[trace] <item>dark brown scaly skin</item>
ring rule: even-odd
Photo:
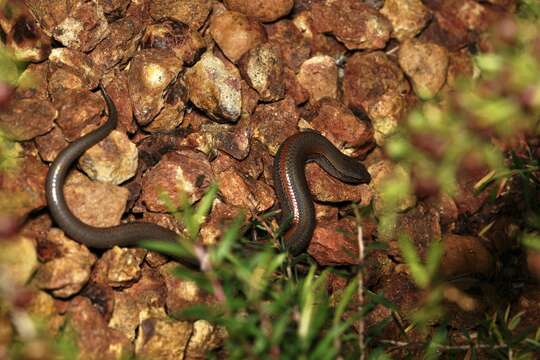
[[[294,257],[306,250],[312,237],[316,223],[314,205],[307,183],[305,175],[305,164],[313,160],[331,175],[344,182],[357,184],[371,182],[371,177],[364,166],[356,160],[341,153],[333,144],[320,134],[313,131],[309,131],[295,134],[284,141],[277,152],[274,162],[274,184],[282,212],[282,227],[289,227],[283,237],[286,248]]]
[[[117,112],[114,104],[102,86],[101,90],[107,105],[109,117],[107,122],[99,128],[73,142],[59,154],[49,169],[46,182],[46,193],[49,209],[55,222],[71,238],[92,248],[108,249],[114,246],[136,246],[143,240],[177,241],[178,235],[172,231],[153,223],[132,223],[103,228],[93,227],[82,222],[69,210],[64,196],[63,187],[68,171],[74,162],[89,148],[103,139],[117,126]],[[197,267],[198,263],[194,258],[182,258],[181,262]]]

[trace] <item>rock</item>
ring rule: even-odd
[[[89,300],[83,297],[75,297],[69,304],[67,313],[68,323],[73,329],[76,335],[76,342],[80,357],[86,359],[92,360],[97,359],[102,360],[117,359],[132,356],[133,351],[133,347],[128,338],[120,332],[114,329],[108,327],[105,320],[95,307],[91,304]]]
[[[464,236],[452,234],[443,234],[443,241],[444,251],[440,265],[439,270],[444,277],[450,278],[462,275],[480,275],[488,277],[494,273],[495,269],[495,260],[491,254],[482,243],[481,239],[471,236]]]
[[[283,100],[268,104],[259,104],[256,109],[252,117],[253,127],[254,125],[253,137],[266,145],[272,155],[277,153],[278,148],[285,139],[297,132],[298,114],[294,102],[290,97]]]
[[[20,235],[34,239],[37,241],[37,249],[39,252],[39,245],[40,241],[45,240],[50,229],[52,225],[52,220],[48,213],[44,213],[38,215],[27,218],[24,224],[19,230]],[[40,261],[42,259],[41,254],[39,254]]]
[[[295,105],[300,105],[308,101],[309,97],[309,93],[302,86],[298,80],[295,73],[291,70],[285,67],[284,72],[284,84],[286,91],[286,95],[294,100]]]
[[[358,242],[355,221],[349,218],[345,218],[339,220],[335,219],[328,221],[319,221],[316,227],[307,252],[316,260],[318,264],[322,266],[349,265],[359,264],[358,253]]]
[[[479,154],[470,152],[462,158],[457,171],[456,174],[458,188],[453,198],[458,208],[460,214],[474,214],[482,207],[490,195],[490,191],[487,189],[479,193],[476,192],[474,188],[475,184],[487,175],[491,169],[484,163]]]
[[[33,210],[42,208],[46,205],[45,190],[45,181],[48,170],[48,168],[38,157],[36,153],[22,153],[20,146],[18,144],[8,151],[14,151],[9,155],[13,155],[17,162],[17,167],[15,171],[8,167],[0,172],[0,208],[3,214],[9,214],[13,216],[21,218]]]
[[[32,16],[22,2],[12,2],[9,4],[11,12],[17,14],[14,18],[10,19],[12,21],[10,28],[4,30],[4,43],[11,51],[15,59],[22,62],[33,62],[38,63],[47,59],[51,51],[51,39],[42,31],[37,22]],[[13,9],[14,6],[17,10]]]
[[[457,15],[456,7],[460,5],[454,1],[442,2],[435,2],[431,1],[425,3],[433,13],[434,17],[425,30],[420,34],[419,39],[428,42],[435,43],[446,48],[450,51],[457,51],[463,48],[474,39],[469,33],[466,26],[463,22]],[[436,3],[438,6],[431,6]],[[447,4],[450,6],[443,6]]]
[[[211,212],[206,222],[202,226],[200,231],[201,241],[203,245],[213,245],[217,243],[222,235],[229,227],[234,220],[243,215],[242,210],[235,206],[220,202],[216,202],[213,207]]]
[[[472,78],[474,71],[474,66],[472,57],[466,49],[460,51],[449,53],[449,60],[446,85],[451,88],[455,88],[457,84],[459,79],[464,78]]]
[[[39,268],[33,280],[34,284],[39,288],[43,290],[51,290],[52,294],[57,297],[66,298],[78,293],[89,279],[91,270],[96,258],[86,247],[66,237],[60,229],[53,228],[48,232],[47,240],[55,249],[56,254],[55,258],[42,264]]]
[[[101,3],[104,13],[116,18],[122,17],[127,9],[131,2],[130,0],[102,0]]]
[[[91,179],[116,185],[120,184],[133,177],[137,171],[138,161],[138,154],[137,147],[129,139],[126,134],[114,129],[107,137],[87,150],[79,159],[79,166]]]
[[[193,331],[186,349],[185,358],[194,360],[197,359],[203,359],[207,357],[208,352],[222,346],[224,340],[227,336],[226,328],[215,326],[205,320],[198,320],[193,323]]]
[[[334,99],[328,98],[323,98],[314,104],[311,110],[303,114],[302,118],[308,121],[309,127],[318,131],[332,142],[339,149],[346,154],[354,157],[363,154],[372,148],[374,144],[373,134],[373,130],[369,123],[358,118],[345,106],[340,102]]]
[[[12,286],[24,286],[28,281],[34,272],[38,265],[37,256],[34,243],[32,239],[22,235],[19,235],[11,239],[1,239],[2,249],[0,253],[0,273],[3,282],[5,279],[10,282]]]
[[[66,48],[54,48],[49,57],[49,90],[52,94],[59,90],[68,89],[81,89],[91,90],[97,87],[100,79],[103,75],[100,67],[93,61],[91,57],[79,51]]]
[[[156,23],[149,25],[146,29],[141,44],[143,48],[154,48],[169,49],[173,51],[180,60],[185,64],[190,65],[196,62],[200,57],[206,47],[204,40],[198,32],[192,29],[186,24],[182,22],[168,19],[164,19]]]
[[[165,291],[164,282],[161,276],[154,270],[143,266],[141,279],[128,288],[113,293],[114,299],[114,308],[109,323],[110,327],[120,332],[130,340],[133,341],[137,336],[136,332],[141,322],[150,317],[165,317]]]
[[[401,41],[415,37],[425,26],[430,17],[429,11],[423,4],[421,0],[386,0],[383,7],[380,12],[389,19],[393,27],[392,36],[400,41]]]
[[[427,199],[426,203],[437,211],[439,215],[441,226],[449,226],[458,220],[458,209],[456,204],[452,198],[448,194],[444,193],[440,193]]]
[[[532,276],[537,282],[540,282],[540,251],[531,249],[527,249],[527,259],[526,257],[527,264],[527,268],[529,272]]]
[[[338,69],[334,59],[332,57],[325,55],[317,55],[305,61],[301,66],[297,78],[301,86],[308,91],[310,97],[309,99],[310,103],[314,103],[325,97],[336,99],[338,94]]]
[[[183,150],[166,153],[158,164],[144,175],[143,180],[143,189],[141,197],[147,208],[152,211],[161,212],[165,212],[169,210],[161,199],[161,194],[164,193],[172,202],[172,204],[180,204],[181,196],[186,196],[189,202],[193,203],[200,199],[209,185],[213,180],[213,174],[210,164],[204,155],[198,152],[191,150]]]
[[[185,76],[185,80],[188,90],[190,100],[199,108],[203,110],[213,119],[219,122],[233,122],[237,120],[241,114],[242,101],[241,92],[241,80],[239,72],[233,64],[223,60],[207,51],[194,66],[186,71]]]
[[[423,42],[416,40],[407,40],[401,44],[398,55],[399,63],[401,67],[411,80],[415,91],[418,96],[425,99],[434,97],[445,83],[448,65],[448,53],[446,49],[436,44]]]
[[[209,0],[155,0],[149,3],[149,11],[151,16],[156,20],[160,20],[166,18],[170,18],[181,22],[187,24],[192,28],[197,30],[200,29],[205,22],[212,8],[212,2]]]
[[[225,11],[213,17],[210,26],[210,33],[215,41],[223,52],[231,62],[235,63],[247,52],[266,40],[266,34],[264,29],[260,23],[239,12],[233,11]]]
[[[149,318],[141,321],[139,335],[135,343],[135,352],[137,357],[169,360],[178,359],[183,359],[187,345],[193,331],[193,325],[188,322],[177,321],[166,319]]]
[[[61,129],[66,140],[71,142],[77,139],[98,127],[100,122],[100,116],[104,107],[104,103],[100,95],[83,89],[66,89],[68,90],[59,91],[53,95],[54,99],[54,104],[58,110],[58,116],[56,123]]]
[[[332,2],[318,3],[313,5],[311,10],[315,31],[322,33],[331,33],[350,50],[359,49],[381,49],[385,47],[388,40],[389,40],[392,27],[389,21],[370,5],[352,0],[337,0]]]
[[[369,204],[373,197],[373,192],[367,184],[355,185],[347,184],[331,176],[315,164],[306,164],[306,176],[310,190],[317,201],[330,202],[356,201],[365,206]]]
[[[62,130],[58,127],[54,125],[53,129],[44,135],[35,138],[35,142],[40,156],[43,161],[50,162],[54,161],[59,153],[68,146],[68,144],[63,135]]]
[[[115,105],[117,112],[117,123],[116,130],[129,133],[134,133],[138,128],[134,122],[133,111],[133,106],[130,97],[125,95],[129,93],[127,72],[116,69],[105,75],[102,79],[102,83],[105,87],[107,93]]]
[[[368,167],[368,170],[372,178],[370,186],[375,192],[373,206],[375,213],[379,216],[383,214],[387,210],[382,195],[382,193],[387,182],[397,178],[401,181],[410,182],[410,177],[404,168],[399,165],[393,165],[389,160],[383,160],[373,164]],[[416,203],[416,197],[413,195],[408,195],[399,199],[395,209],[399,212],[402,212],[413,207]]]
[[[38,64],[29,64],[19,77],[18,81],[18,85],[15,91],[15,98],[18,99],[30,98],[36,100],[49,100],[49,95],[47,90],[48,74],[48,62],[43,62]]]
[[[49,101],[45,100],[33,99],[24,99],[11,101],[9,105],[4,110],[0,112],[0,127],[6,134],[9,138],[20,141],[30,140],[49,131],[53,128],[53,121],[58,117],[58,112]]]
[[[269,209],[274,203],[274,199],[271,187],[262,181],[256,180],[242,174],[235,169],[232,168],[218,174],[218,180],[220,191],[225,201],[229,204],[242,208],[247,209],[255,214]]]
[[[118,225],[123,214],[129,193],[127,189],[115,185],[92,181],[87,178],[79,172],[74,171],[69,174],[64,187],[64,191],[67,203],[69,207],[75,216],[86,224],[97,227],[106,227]]]
[[[32,297],[26,309],[31,316],[41,319],[45,324],[45,330],[51,335],[57,335],[65,322],[64,316],[60,315],[55,302],[55,299],[46,292],[37,290],[32,292]]]
[[[382,52],[374,52],[366,54],[358,53],[351,56],[346,64],[343,82],[344,103],[354,111],[367,114],[372,121],[375,132],[375,139],[378,145],[383,144],[385,138],[393,132],[398,122],[406,112],[407,104],[406,97],[411,89],[401,69]]]
[[[52,32],[55,27],[67,17],[69,4],[62,0],[34,0],[36,1],[26,2],[26,4],[44,31],[48,36],[52,36]]]
[[[251,87],[255,89],[260,96],[261,101],[277,101],[283,98],[285,93],[284,74],[284,66],[279,47],[271,43],[265,43],[249,50],[242,58],[240,62],[240,69],[244,77]]]
[[[272,22],[287,15],[291,10],[294,4],[294,0],[256,0],[248,2],[240,0],[225,0],[224,3],[228,9],[240,12],[252,18],[258,19],[259,21],[266,22]]]
[[[164,49],[145,49],[139,51],[131,61],[128,73],[128,82],[129,92],[132,102],[136,119],[140,125],[147,125],[158,115],[163,108],[165,100],[163,99],[162,95],[169,84],[175,79],[181,68],[182,62],[176,56],[172,50]]]
[[[294,71],[298,71],[302,63],[311,57],[311,46],[309,39],[305,38],[302,32],[295,25],[292,21],[285,19],[265,26],[269,41],[276,44],[281,50],[281,54],[283,58],[283,62],[286,66]]]
[[[134,17],[125,17],[117,20],[109,24],[110,34],[104,40],[100,42],[90,54],[90,56],[97,65],[105,71],[109,70],[119,64],[123,65],[129,61],[134,56],[141,38],[142,26]]]
[[[173,316],[182,310],[197,304],[208,304],[214,301],[212,296],[197,286],[195,282],[175,276],[173,272],[179,266],[177,263],[169,262],[158,269],[165,282],[166,286],[166,299],[167,313]]]
[[[186,105],[188,102],[188,93],[184,82],[182,78],[179,78],[168,86],[165,90],[164,96],[165,102],[162,110],[146,128],[144,129],[149,132],[167,133],[173,131],[183,122]]]
[[[526,285],[519,297],[512,306],[512,311],[510,318],[518,314],[523,314],[518,318],[520,319],[519,323],[513,330],[513,334],[520,334],[529,331],[538,327],[538,319],[540,315],[540,287],[533,285]]]
[[[210,137],[212,145],[219,150],[223,151],[237,159],[242,160],[248,156],[250,149],[251,141],[250,137],[252,132],[249,115],[242,115],[237,125],[219,124],[212,123],[204,124],[201,128],[201,132],[204,133],[206,138]]]
[[[94,280],[100,283],[104,283],[114,288],[121,288],[130,286],[141,278],[141,267],[146,254],[146,250],[132,248],[128,249],[115,246],[111,249],[105,252],[95,265],[93,276]]]
[[[99,42],[109,35],[109,29],[108,24],[103,12],[103,8],[96,2],[90,1],[77,3],[73,8],[69,9],[67,17],[53,29],[52,34],[54,38],[65,46],[72,49],[79,50],[83,52],[88,52],[95,48]]]
[[[394,237],[397,238],[403,235],[408,237],[413,242],[420,257],[424,259],[428,249],[432,242],[441,240],[441,230],[439,213],[434,209],[429,207],[422,203],[420,203],[413,208],[402,214],[399,214],[397,219],[396,230]]]

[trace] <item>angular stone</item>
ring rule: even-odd
[[[416,36],[424,27],[430,17],[429,11],[423,4],[421,0],[386,0],[383,7],[380,12],[389,19],[393,27],[392,36],[401,41]]]
[[[224,3],[228,9],[237,11],[245,14],[250,17],[257,19],[263,22],[272,22],[287,15],[291,10],[294,4],[294,0],[255,0],[247,2],[240,0],[225,0]]]
[[[185,81],[188,88],[189,96],[190,100],[199,108],[206,112],[210,117],[219,122],[233,122],[237,120],[241,114],[241,110],[242,104],[240,75],[238,69],[228,62],[221,59],[210,52],[206,52],[196,64],[185,72]]]
[[[30,238],[20,235],[10,239],[1,239],[2,249],[0,253],[0,276],[3,281],[8,281],[13,286],[24,286],[34,272],[38,265],[37,256],[34,241]]]
[[[212,1],[208,0],[154,0],[149,3],[149,11],[151,16],[156,20],[167,18],[171,18],[189,25],[192,28],[198,30],[205,22],[211,10],[212,5]]]
[[[96,258],[86,247],[66,237],[60,229],[53,228],[48,232],[47,240],[51,245],[55,247],[56,257],[46,262],[39,267],[33,281],[38,288],[45,290],[50,290],[55,297],[67,298],[79,292],[89,279],[91,270]]]
[[[213,325],[205,320],[198,320],[193,323],[193,332],[186,349],[185,357],[187,360],[204,359],[209,351],[213,350],[221,346],[227,336],[227,333],[225,328]]]
[[[135,343],[135,352],[138,357],[145,358],[170,360],[177,359],[183,359],[187,345],[193,331],[193,325],[188,322],[177,321],[166,319],[149,318],[141,321],[139,335]]]
[[[294,102],[290,97],[274,103],[258,105],[252,117],[252,121],[254,126],[253,137],[260,141],[267,146],[271,154],[276,155],[278,148],[285,139],[297,132],[298,114]]]
[[[31,140],[37,136],[45,134],[53,128],[53,121],[58,117],[58,112],[49,101],[45,100],[33,99],[29,98],[25,99],[11,101],[9,106],[4,110],[0,112],[0,127],[6,134],[10,138],[19,141]]]
[[[416,94],[420,97],[425,99],[434,97],[444,84],[446,80],[447,71],[449,59],[448,58],[448,53],[446,49],[436,44],[423,42],[416,40],[408,40],[401,44],[398,55],[399,63],[401,67],[411,80]]]
[[[444,277],[450,278],[462,275],[473,275],[491,276],[495,270],[495,260],[491,254],[482,243],[482,239],[471,236],[464,236],[452,234],[444,234],[443,239],[444,251],[439,268]]]
[[[73,8],[69,9],[67,17],[60,23],[54,27],[53,34],[54,38],[65,46],[72,49],[88,52],[95,48],[99,42],[109,35],[109,30],[108,23],[103,12],[101,5],[93,1],[87,2],[78,2]]]
[[[177,58],[175,54],[172,50],[164,49],[145,49],[138,52],[132,60],[130,64],[128,75],[128,82],[129,92],[134,108],[134,114],[139,124],[146,125],[152,121],[156,115],[158,115],[162,109],[165,101],[162,96],[166,88],[176,77],[181,68],[181,60]]]
[[[303,63],[297,76],[299,83],[310,94],[309,103],[314,103],[325,97],[337,99],[338,91],[338,69],[335,61],[332,57],[325,55],[317,55],[307,60]]]
[[[311,53],[311,46],[309,39],[305,38],[303,33],[295,25],[291,20],[285,19],[265,26],[269,41],[278,45],[281,50],[281,54],[283,58],[283,63],[289,68],[295,71],[298,71],[302,63],[310,57]]]
[[[60,89],[75,89],[82,88],[87,90],[91,90],[96,88],[103,74],[101,68],[93,61],[91,57],[82,52],[66,48],[54,48],[49,57],[49,90],[52,94]],[[64,72],[67,75],[59,75]],[[62,76],[66,80],[62,82]]]
[[[318,264],[322,266],[343,265],[353,265],[359,263],[358,254],[358,241],[356,232],[355,220],[348,218],[344,219],[318,222],[308,249],[308,253],[316,260]]]
[[[261,24],[241,13],[233,11],[225,11],[213,17],[210,26],[210,33],[220,48],[230,61],[236,63],[246,52],[260,44],[266,40],[266,34]]]
[[[40,156],[43,161],[50,162],[54,161],[59,153],[68,146],[68,144],[64,137],[62,130],[56,126],[46,134],[35,138],[35,142]]]
[[[258,213],[268,209],[273,205],[274,200],[271,187],[262,181],[257,180],[243,175],[235,169],[231,168],[223,172],[218,175],[218,181],[220,190],[226,202],[232,205],[249,210],[253,213]]]
[[[209,162],[203,154],[192,150],[183,150],[166,153],[157,165],[146,173],[143,178],[143,189],[141,197],[147,208],[152,211],[161,212],[165,212],[169,210],[161,199],[161,193],[168,197],[172,204],[180,204],[182,196],[186,196],[186,200],[193,203],[200,199],[213,179],[213,173]]]
[[[79,159],[79,166],[91,179],[116,185],[120,184],[134,176],[137,170],[138,162],[138,153],[136,145],[130,141],[126,134],[114,129],[107,137],[87,150]]]

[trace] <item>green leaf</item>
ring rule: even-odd
[[[521,241],[524,246],[531,249],[538,251],[540,251],[540,235],[537,233],[524,233],[522,237]]]

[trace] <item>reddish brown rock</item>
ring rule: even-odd
[[[13,100],[4,110],[0,112],[0,129],[3,130],[8,137],[18,141],[31,140],[37,136],[45,134],[53,128],[53,121],[58,117],[58,112],[49,101],[45,100],[34,99],[28,98],[29,99]]]
[[[36,146],[39,152],[41,159],[47,162],[52,162],[56,158],[60,151],[67,147],[69,145],[65,139],[61,129],[56,126],[50,131],[44,135],[36,137],[35,140]]]
[[[120,332],[133,342],[137,335],[136,331],[142,321],[147,318],[152,316],[165,317],[165,285],[162,276],[156,271],[147,267],[143,267],[141,279],[135,283],[130,287],[113,293],[114,299],[114,308],[109,323],[110,327]]]
[[[4,28],[5,34],[5,45],[12,51],[13,55],[18,61],[31,62],[40,62],[47,59],[51,51],[51,40],[42,30],[22,2],[10,2],[10,7],[13,17],[9,21],[11,26],[8,28]]]
[[[25,1],[25,3],[28,7],[39,23],[40,25],[47,35],[52,36],[52,32],[55,26],[65,19],[68,14],[70,4],[63,0],[36,0],[32,1]]]
[[[135,132],[137,129],[133,116],[133,107],[129,95],[128,78],[126,72],[116,69],[108,73],[102,78],[102,82],[108,94],[111,98],[117,110],[117,122],[116,130],[131,133]]]
[[[309,100],[309,94],[306,89],[304,89],[298,80],[294,72],[288,68],[284,68],[284,84],[286,91],[287,96],[291,97],[294,101],[297,106],[302,104]]]
[[[275,155],[280,144],[287,138],[297,132],[298,114],[294,102],[290,97],[283,100],[269,104],[260,104],[256,109],[252,117],[252,121],[254,125],[254,129],[253,136],[267,146],[271,154]]]
[[[228,9],[237,11],[245,14],[250,17],[255,18],[263,22],[272,22],[287,15],[291,10],[294,4],[294,0],[256,0],[248,2],[240,0],[225,0],[224,3]]]
[[[105,71],[109,70],[118,64],[125,64],[132,58],[136,51],[141,37],[142,26],[134,17],[125,17],[109,24],[110,34],[104,40],[100,42],[90,54],[90,56],[95,63]]]
[[[145,49],[138,52],[131,62],[128,74],[128,80],[129,94],[131,98],[134,110],[134,114],[139,124],[146,125],[152,121],[156,115],[158,115],[163,108],[165,100],[163,99],[162,95],[167,87],[176,77],[181,68],[181,60],[177,58],[175,54],[172,50],[164,49]]]
[[[456,14],[456,6],[460,6],[454,1],[443,2],[439,1],[432,1],[425,3],[434,13],[434,18],[429,24],[427,28],[421,33],[419,38],[422,40],[435,43],[444,47],[451,51],[456,51],[464,47],[470,42],[472,41],[472,37],[468,31],[466,26],[460,18]],[[448,7],[434,6],[430,6],[433,4],[442,5],[446,3],[450,5]]]
[[[137,170],[138,164],[138,152],[135,144],[130,141],[126,134],[114,129],[107,137],[87,150],[79,159],[78,163],[81,169],[93,180],[110,183],[117,185],[122,183],[134,176]]]
[[[283,58],[283,63],[289,68],[296,72],[300,68],[301,64],[309,58],[311,54],[311,47],[309,39],[305,38],[303,34],[295,25],[291,20],[282,20],[265,26],[269,41],[276,43],[281,50],[281,54]]]
[[[355,221],[349,218],[344,219],[318,222],[308,249],[308,253],[316,260],[318,264],[324,266],[331,265],[350,265],[359,263],[358,254],[358,242]]]
[[[92,181],[77,171],[74,171],[69,174],[65,184],[64,189],[66,200],[69,207],[76,217],[87,224],[98,227],[105,227],[118,225],[124,211],[126,202],[130,192],[125,188],[109,184]]]
[[[101,3],[104,13],[116,18],[118,18],[122,16],[125,12],[131,1],[129,0],[102,0]]]
[[[212,4],[211,0],[155,0],[149,3],[149,11],[151,16],[156,20],[167,18],[171,18],[189,25],[192,28],[198,30],[205,22],[211,10]]]
[[[213,173],[209,162],[203,154],[192,150],[183,150],[166,153],[158,164],[144,175],[143,180],[143,190],[141,198],[149,210],[159,212],[165,212],[169,210],[161,199],[161,193],[169,198],[173,204],[180,204],[181,197],[185,195],[191,204],[200,199],[209,185],[213,180]]]
[[[439,213],[434,209],[429,207],[422,203],[419,204],[405,213],[399,215],[396,226],[395,238],[402,236],[407,236],[414,244],[419,255],[424,259],[427,251],[427,250],[433,241],[437,241],[442,238]]]
[[[253,213],[258,213],[268,209],[274,204],[274,199],[271,187],[262,181],[256,180],[242,174],[235,169],[231,168],[223,172],[218,175],[218,180],[220,191],[225,201],[229,204],[249,210]]]
[[[98,93],[93,93],[87,90],[79,89],[77,90],[65,90],[54,94],[54,104],[58,110],[58,116],[56,123],[61,129],[67,141],[71,142],[79,138],[99,126],[100,116],[104,108],[104,103],[101,97]]]
[[[214,205],[206,223],[201,228],[200,234],[202,243],[205,245],[215,245],[223,234],[230,226],[234,220],[243,215],[242,210],[237,207],[220,202],[216,202]]]
[[[48,233],[52,225],[52,220],[48,213],[44,213],[37,216],[27,218],[24,224],[20,230],[20,235],[35,239],[38,245],[38,251],[39,249],[39,242],[46,239]],[[41,260],[41,254],[40,257]]]
[[[355,201],[364,206],[369,204],[373,197],[373,192],[369,186],[364,184],[358,185],[353,185],[347,184],[331,176],[315,164],[307,164],[306,169],[306,176],[310,190],[316,200],[326,202],[332,202]]]
[[[188,88],[189,97],[192,102],[215,120],[219,122],[233,122],[237,120],[241,114],[241,110],[242,104],[240,75],[238,69],[232,64],[214,55],[210,52],[206,52],[202,57],[194,66],[186,71],[185,76],[185,81]]]
[[[387,18],[389,19],[393,27],[392,36],[400,41],[416,36],[425,26],[430,17],[430,14],[428,10],[423,4],[421,0],[386,0],[383,7],[380,12]]]
[[[337,98],[338,92],[338,69],[334,59],[332,57],[325,55],[318,55],[307,60],[303,63],[297,76],[300,85],[309,93],[310,97],[309,99],[310,103],[314,103],[325,97],[333,98]]]
[[[55,258],[51,259],[40,266],[33,280],[34,284],[39,288],[45,290],[50,290],[54,296],[64,298],[69,297],[79,292],[89,279],[91,270],[96,258],[86,247],[66,237],[60,229],[53,228],[49,232],[47,238],[47,242],[55,248]]]
[[[235,63],[248,51],[266,40],[266,35],[264,29],[261,24],[241,13],[233,11],[225,11],[213,17],[210,26],[210,32],[212,37],[229,60]]]
[[[48,62],[45,62],[37,64],[29,64],[20,76],[18,80],[18,85],[15,91],[15,98],[19,99],[28,98],[43,100],[49,100],[49,95],[47,90],[48,74]]]
[[[12,154],[17,160],[16,172],[9,168],[0,171],[0,205],[1,213],[8,214],[18,217],[22,217],[33,210],[41,208],[46,205],[45,192],[45,181],[48,169],[46,165],[38,158],[37,154],[28,153],[23,154],[19,146],[13,144],[14,150]]]
[[[373,130],[369,123],[358,118],[346,107],[340,102],[334,99],[328,98],[324,98],[314,104],[312,110],[302,115],[302,118],[308,121],[310,127],[318,131],[331,141],[337,147],[343,152],[350,156],[357,156],[364,153],[371,148],[374,143],[373,138]]]
[[[245,80],[258,92],[262,101],[277,101],[283,98],[285,92],[284,79],[284,66],[281,55],[281,51],[277,45],[270,43],[265,43],[254,48],[247,52],[240,61],[240,68]]]
[[[465,49],[457,52],[453,52],[449,54],[449,59],[446,85],[452,88],[456,87],[458,80],[466,78],[472,78],[474,70],[473,60],[471,56],[468,51]]]
[[[60,330],[65,323],[65,319],[63,315],[60,315],[54,298],[44,291],[38,291],[32,291],[32,297],[28,305],[27,310],[30,315],[41,319],[44,320],[45,330],[54,336],[59,334]]]
[[[165,282],[166,286],[166,300],[167,312],[169,315],[173,315],[190,306],[197,304],[208,304],[213,302],[213,297],[197,286],[195,282],[174,275],[173,272],[179,266],[177,263],[169,262],[158,269]]]
[[[406,112],[407,104],[407,97],[410,91],[410,87],[401,69],[382,52],[375,52],[366,54],[357,53],[350,57],[346,64],[343,82],[344,100],[345,104],[353,110],[366,113],[372,121],[375,132],[375,139],[379,145],[383,144],[385,138],[394,132],[398,122]]]
[[[457,172],[457,182],[458,188],[456,194],[454,194],[453,198],[458,208],[460,214],[472,214],[478,211],[490,196],[490,191],[485,190],[479,193],[476,192],[474,187],[478,181],[485,177],[490,171],[488,167],[478,158],[479,154],[469,153],[462,159]]]
[[[193,325],[188,322],[176,321],[164,318],[163,319],[155,318],[149,318],[141,321],[139,335],[135,343],[135,352],[138,357],[153,359],[183,359],[188,342],[193,332]]]
[[[536,329],[538,326],[538,319],[540,316],[540,288],[535,285],[529,285],[524,288],[521,294],[512,307],[513,314],[523,314],[518,318],[520,319],[519,323],[514,330],[515,334],[523,333],[532,329]]]
[[[529,272],[532,276],[538,282],[540,282],[540,251],[531,249],[527,249],[527,268]]]
[[[102,76],[101,68],[87,55],[79,51],[66,48],[55,48],[51,53],[49,57],[49,90],[52,94],[61,89],[76,89],[80,88],[88,90],[95,89],[98,85],[99,81]]]
[[[65,19],[56,26],[52,33],[55,39],[67,47],[73,49],[88,52],[95,48],[99,42],[109,35],[109,29],[108,24],[103,12],[101,5],[96,2],[91,1],[89,2],[81,2],[70,8]]]
[[[439,214],[441,226],[449,226],[453,223],[458,220],[458,209],[456,204],[453,199],[449,195],[444,193],[441,193],[436,196],[431,197],[427,199],[426,203],[430,206],[434,208]]]
[[[142,40],[142,48],[157,48],[173,50],[177,57],[185,64],[190,65],[197,61],[204,51],[206,46],[204,40],[198,32],[193,30],[186,24],[181,22],[168,19],[164,19],[147,27]]]
[[[252,128],[250,122],[250,118],[246,115],[242,115],[238,124],[234,125],[209,123],[202,126],[201,130],[206,136],[211,138],[212,146],[232,156],[236,159],[241,160],[248,156],[250,149]]]
[[[132,345],[127,337],[120,332],[107,326],[106,321],[96,308],[91,303],[89,300],[83,297],[77,297],[70,302],[67,313],[67,317],[69,320],[69,326],[75,331],[77,347],[81,358],[92,360],[110,360],[131,356],[133,351]]]
[[[315,29],[321,33],[331,33],[349,49],[380,49],[385,47],[388,40],[389,40],[392,29],[390,22],[375,9],[369,5],[352,0],[338,0],[321,4],[314,4],[311,10]]]
[[[448,65],[448,53],[446,49],[436,44],[424,42],[417,40],[407,40],[401,44],[398,55],[400,66],[412,81],[413,87],[417,95],[422,98],[433,98],[445,83]]]
[[[444,251],[439,269],[443,276],[450,278],[462,275],[479,275],[488,276],[492,275],[495,270],[495,260],[491,254],[482,243],[482,239],[471,236],[463,236],[452,234],[444,234],[443,239]]]
[[[186,105],[188,101],[188,94],[186,86],[182,78],[179,78],[167,87],[163,96],[165,100],[164,106],[161,111],[148,126],[144,129],[149,132],[167,133],[173,131],[183,122]]]

